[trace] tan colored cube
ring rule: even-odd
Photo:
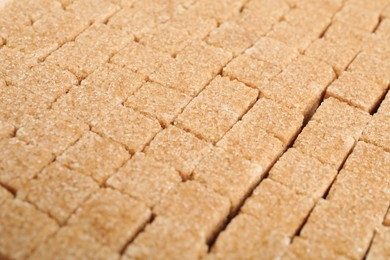
[[[140,74],[150,76],[154,72],[162,65],[169,62],[172,58],[167,54],[161,52],[135,42],[131,42],[128,46],[121,50],[110,59],[110,62],[126,67]]]
[[[254,217],[265,226],[266,226],[272,230],[279,230],[289,237],[293,237],[305,220],[314,205],[313,200],[308,197],[296,194],[295,191],[284,186],[269,179],[266,179],[256,188],[251,196],[246,200],[244,205],[241,209],[241,213],[250,215]]]
[[[151,75],[150,79],[166,87],[170,87],[182,92],[190,96],[196,96],[207,84],[211,80],[215,77],[222,68],[232,57],[231,53],[227,52],[222,49],[210,46],[200,41],[195,41],[181,52],[177,55],[176,59],[162,65],[155,73]]]
[[[259,166],[238,156],[227,153],[222,149],[217,147],[213,149],[209,155],[198,164],[194,171],[192,179],[198,181],[204,185],[212,189],[218,193],[230,199],[232,207],[232,212],[236,212],[239,207],[247,196],[260,181],[264,175],[263,169]]]
[[[372,244],[370,247],[367,257],[368,260],[381,259],[386,259],[390,258],[390,248],[389,244],[390,238],[390,228],[388,227],[381,227],[375,234]]]
[[[56,232],[59,228],[56,222],[45,214],[39,211],[31,205],[29,203],[23,202],[17,199],[9,199],[1,203],[0,220],[0,233],[2,234],[0,237],[0,254],[3,259],[26,259],[33,250],[38,246],[43,243]]]
[[[238,56],[240,54],[252,44],[252,40],[246,31],[238,25],[236,23],[227,21],[219,26],[217,29],[212,31],[206,40],[207,43],[214,46],[219,47],[232,53],[234,57]]]
[[[374,12],[360,7],[353,4],[347,4],[334,16],[334,20],[343,22],[350,26],[369,32],[372,32],[376,27],[379,22],[379,12]]]
[[[67,224],[83,231],[87,234],[96,239],[96,241],[111,248],[113,251],[120,252],[127,242],[132,240],[136,235],[144,226],[149,220],[151,216],[151,211],[142,203],[122,194],[118,191],[110,189],[101,189],[95,193],[72,215]]]
[[[350,5],[358,6],[358,7],[369,10],[375,12],[384,12],[385,7],[388,6],[388,1],[384,0],[377,0],[373,1],[369,0],[351,0],[347,3]]]
[[[112,175],[131,157],[123,146],[113,141],[98,135],[92,132],[88,132],[77,141],[74,145],[70,147],[62,154],[56,158],[56,161],[67,168],[71,169],[83,174],[90,176],[101,185]]]
[[[10,123],[9,122],[0,120],[0,139],[2,139],[9,138],[14,136],[16,131],[15,126]]]
[[[30,144],[27,144],[15,138],[9,138],[0,140],[0,147],[2,148],[0,151],[0,183],[12,191],[17,191],[24,187],[27,181],[32,179],[46,166],[54,160],[54,155],[48,151]]]
[[[340,77],[327,88],[326,97],[334,97],[348,103],[352,106],[354,106],[370,113],[376,108],[377,108],[383,97],[385,93],[386,89],[379,84],[366,79],[365,77],[355,73],[347,72],[343,72]]]
[[[15,0],[17,1],[13,1],[10,5],[13,9],[17,10],[22,13],[28,15],[32,22],[35,22],[40,19],[43,18],[49,13],[55,12],[61,10],[61,6],[58,2],[54,2],[49,0],[25,0],[23,1],[19,0]]]
[[[118,105],[102,116],[102,118],[93,123],[92,130],[104,136],[112,139],[124,145],[130,153],[134,153],[143,149],[161,129],[161,127],[157,120],[145,116],[129,108],[127,108],[121,105]]]
[[[260,98],[256,103],[244,116],[242,120],[244,122],[251,122],[258,125],[268,132],[272,134],[278,138],[287,146],[293,141],[300,131],[303,124],[303,116],[297,111],[293,109],[289,109],[273,101],[266,98]]]
[[[189,259],[194,260],[199,259],[207,253],[207,247],[204,235],[195,227],[188,225],[182,225],[171,219],[162,217],[157,217],[127,248],[122,258],[126,260],[133,259],[172,259],[176,260],[183,259]]]
[[[70,216],[90,195],[98,190],[98,185],[89,177],[61,166],[56,163],[48,167],[39,175],[37,179],[31,180],[18,194],[19,197],[24,198],[29,202],[33,204],[40,210],[48,214],[55,219],[61,224],[64,224]]]
[[[303,153],[317,159],[323,163],[329,164],[336,169],[340,167],[346,159],[356,143],[355,139],[339,130],[327,127],[314,121],[312,121],[305,127],[294,143],[294,147]]]
[[[240,156],[257,164],[266,172],[283,152],[284,150],[284,144],[278,139],[264,130],[259,125],[249,121],[245,122],[240,121],[234,125],[232,129],[217,143],[217,146],[221,147],[227,152],[235,155]]]
[[[255,13],[256,15],[263,16],[267,17],[267,19],[274,23],[278,22],[284,15],[286,13],[289,11],[289,7],[285,1],[281,0],[277,0],[269,2],[270,1],[262,0],[258,0],[254,1],[246,2],[244,11],[245,10],[251,11]]]
[[[390,134],[389,136],[390,128],[390,116],[382,114],[375,114],[365,129],[361,138],[362,140],[367,142],[378,146],[383,148],[384,149],[388,152],[390,152]]]
[[[379,114],[383,114],[389,116],[390,116],[390,92],[388,92],[386,96],[380,105],[377,112]]]
[[[197,136],[209,142],[215,143],[219,141],[222,137],[242,116],[256,100],[258,95],[258,91],[248,87],[237,81],[231,81],[230,78],[217,76],[205,89],[201,94],[192,100],[175,121],[176,125],[193,133]]]
[[[359,51],[363,48],[364,42],[370,35],[370,33],[364,31],[348,25],[341,21],[336,20],[335,22],[334,20],[325,33],[324,38],[331,41],[336,42],[342,43],[348,46],[355,51]]]
[[[238,14],[240,10],[245,3],[245,1],[241,0],[224,0],[217,2],[212,1],[212,2],[205,0],[199,0],[192,6],[188,9],[193,12],[197,15],[203,18],[211,18],[216,20],[220,24],[226,21],[233,16]]]
[[[178,91],[174,89],[165,87],[159,84],[151,82],[147,82],[133,95],[125,102],[125,106],[129,107],[135,110],[146,114],[159,120],[160,123],[166,127],[173,123],[174,119],[181,113],[184,108],[191,101],[191,97]]]
[[[92,237],[87,234],[77,227],[67,226],[62,228],[52,237],[45,243],[40,245],[29,258],[33,260],[46,259],[70,259],[91,258],[99,260],[119,260],[120,255],[109,248],[99,243]]]
[[[241,258],[250,259],[274,259],[282,256],[283,253],[288,247],[290,240],[288,236],[277,230],[273,230],[266,226],[265,226],[255,218],[249,215],[244,214],[240,214],[230,222],[226,229],[221,232],[211,250],[211,252],[206,259],[243,259]]]
[[[323,197],[337,175],[337,170],[333,169],[330,165],[323,164],[319,161],[302,153],[298,150],[294,148],[290,148],[275,164],[269,172],[269,178],[274,181],[286,186],[293,190],[298,194],[310,197],[315,201]]]
[[[320,106],[316,111],[311,120],[321,125],[325,126],[326,129],[339,131],[358,140],[367,124],[371,119],[371,117],[368,113],[351,106],[346,103],[331,97],[322,102]]]
[[[256,88],[260,88],[260,86],[266,85],[269,81],[281,71],[278,67],[272,64],[265,61],[258,60],[253,58],[247,54],[244,54],[239,56],[234,59],[223,68],[223,75],[228,77],[232,79],[235,79],[244,83],[251,87]]]
[[[356,56],[357,52],[344,42],[339,43],[324,39],[318,39],[311,44],[305,51],[305,55],[322,61],[332,66],[336,73],[339,75],[344,71],[354,58]]]
[[[297,50],[289,46],[283,42],[277,40],[269,37],[262,37],[250,48],[244,52],[252,57],[259,60],[268,62],[277,66],[282,69],[286,67],[288,64],[292,63],[292,61],[298,57],[299,53]]]
[[[127,194],[136,199],[143,202],[150,207],[154,207],[168,192],[181,182],[180,174],[172,167],[156,161],[142,153],[136,153],[129,162],[128,162],[115,174],[107,180],[106,185],[119,190],[125,194]]]
[[[66,10],[76,14],[78,16],[82,17],[86,19],[92,23],[96,22],[100,22],[104,23],[116,12],[120,9],[119,6],[115,5],[109,0],[101,0],[97,1],[93,0],[74,0],[73,3],[67,6]]]
[[[252,9],[250,10],[244,7],[243,11],[239,15],[232,17],[232,21],[245,30],[249,36],[252,42],[254,42],[258,39],[266,34],[272,27],[275,22],[274,18],[270,17],[268,15],[259,15],[256,9]]]
[[[194,227],[199,230],[202,235],[208,241],[216,234],[225,222],[229,214],[231,205],[228,199],[216,193],[210,189],[195,181],[188,181],[178,185],[167,194],[153,210],[154,214],[174,220],[176,224],[185,226]]]
[[[159,132],[147,148],[145,152],[147,156],[152,158],[157,161],[173,166],[178,171],[179,171],[183,179],[189,179],[190,176],[196,165],[210,152],[212,145],[204,141],[197,138],[193,135],[179,128],[173,126]]]
[[[384,38],[390,39],[390,19],[385,19],[381,21],[378,28],[375,31],[375,33]]]
[[[30,117],[26,117],[22,124],[23,126],[18,129],[16,133],[16,137],[24,141],[35,145],[46,150],[50,151],[57,156],[66,150],[71,145],[75,142],[88,130],[88,126],[82,123],[80,123],[72,119],[55,112],[49,111],[37,119]]]

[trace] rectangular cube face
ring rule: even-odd
[[[210,154],[198,164],[194,171],[192,179],[197,181],[221,194],[230,200],[232,207],[232,212],[236,212],[246,197],[253,189],[262,178],[264,175],[263,169],[259,166],[246,160],[241,157],[230,154],[219,148],[214,148]]]
[[[292,238],[305,220],[314,205],[313,200],[308,197],[296,194],[294,191],[286,187],[271,180],[266,179],[255,189],[253,193],[246,201],[244,205],[241,209],[241,213],[250,215],[254,217],[264,225],[273,230],[277,230]]]
[[[223,75],[228,77],[232,79],[235,79],[244,83],[251,87],[255,88],[259,88],[262,86],[267,85],[272,78],[278,74],[281,70],[276,66],[272,64],[265,61],[258,60],[251,57],[247,54],[244,54],[239,56],[234,59],[223,68]]]
[[[256,103],[244,116],[242,120],[244,122],[250,122],[257,125],[273,135],[279,139],[287,146],[293,141],[298,134],[303,124],[303,116],[297,111],[293,109],[289,109],[271,100],[264,98],[260,98]]]
[[[370,113],[378,106],[382,99],[385,94],[386,90],[383,86],[375,82],[368,80],[363,76],[356,73],[345,72],[335,81],[327,88],[326,97],[334,97],[347,103]]]
[[[371,260],[374,259],[381,259],[381,258],[385,259],[389,257],[389,253],[388,253],[390,249],[388,243],[390,239],[390,228],[388,227],[381,227],[375,234],[373,241],[367,256],[367,259]]]
[[[78,172],[90,176],[101,185],[112,175],[131,157],[123,146],[109,139],[100,136],[92,132],[87,132],[72,146],[67,149],[63,154],[56,158],[56,162],[70,169],[76,170]]]
[[[178,171],[179,171],[183,179],[189,179],[196,165],[210,152],[212,145],[179,128],[173,126],[163,130],[159,133],[156,136],[145,151],[147,157],[150,157],[157,161],[173,166]]]
[[[311,198],[316,201],[324,195],[337,175],[337,171],[330,166],[322,163],[316,159],[303,154],[295,148],[291,148],[278,160],[269,172],[269,178],[274,181],[286,186],[293,190],[298,194],[304,195]]]
[[[120,191],[125,194],[127,194],[136,199],[143,202],[150,207],[154,207],[168,192],[181,182],[181,178],[179,173],[174,168],[163,163],[158,162],[142,153],[136,153],[129,162],[128,162],[115,174],[107,180],[106,185]]]
[[[129,107],[135,110],[146,114],[159,120],[160,123],[166,127],[173,123],[174,119],[181,113],[184,108],[190,101],[191,97],[178,91],[174,89],[168,88],[156,83],[147,82],[133,95],[125,102],[125,106]]]
[[[175,121],[178,126],[191,132],[203,139],[209,142],[215,143],[219,141],[224,134],[235,124],[255,101],[258,95],[258,91],[248,87],[237,81],[232,81],[228,78],[219,76],[212,81],[210,83],[200,95],[193,99]]]
[[[0,183],[4,186],[13,191],[17,191],[24,187],[28,181],[32,179],[47,165],[55,159],[54,155],[48,151],[37,147],[33,145],[27,144],[15,138],[9,138],[0,140],[0,145],[2,148],[0,152]]]
[[[61,224],[64,224],[70,216],[84,201],[89,195],[98,190],[98,185],[89,177],[61,166],[56,163],[48,167],[40,174],[38,178],[30,181],[17,195],[24,198],[29,202],[33,204],[42,211],[48,214],[55,219]]]
[[[149,220],[151,216],[151,211],[142,203],[131,198],[130,197],[112,189],[101,189],[95,193],[79,208],[76,211],[68,221],[69,226],[76,227],[92,237],[98,242],[109,247],[114,251],[118,252],[126,245],[128,241],[132,240],[135,236]]]
[[[56,112],[48,111],[38,118],[26,117],[22,122],[22,127],[17,130],[16,137],[28,143],[30,143],[45,150],[49,151],[56,155],[58,155],[65,151],[66,149],[80,138],[84,132],[88,131],[88,126]]]
[[[111,259],[115,260],[119,259],[119,254],[115,252],[111,249],[99,243],[92,237],[87,234],[77,227],[67,226],[62,228],[52,237],[45,243],[41,244],[33,253],[29,258],[34,260],[45,259],[45,258],[52,259],[59,255],[66,258],[77,258],[77,259],[85,257],[87,258],[102,259]]]
[[[331,127],[326,127],[314,121],[310,121],[299,135],[294,144],[294,147],[303,153],[317,159],[323,163],[329,164],[337,170],[341,166],[353,148],[356,142],[354,138],[336,129],[332,129]]]
[[[388,93],[382,101],[378,109],[377,113],[385,115],[390,116],[390,92],[388,92]]]
[[[132,154],[143,149],[161,129],[161,127],[157,120],[145,116],[129,108],[127,108],[119,104],[95,122],[93,124],[92,130],[104,136],[112,139],[124,145],[128,151]]]
[[[110,17],[116,12],[120,9],[119,6],[115,5],[108,0],[101,0],[97,1],[91,0],[76,0],[68,6],[67,6],[66,10],[86,19],[92,23],[99,22],[103,23],[107,21],[109,17]]]
[[[252,47],[245,51],[246,55],[247,53],[251,57],[259,60],[268,62],[277,66],[281,69],[285,68],[289,64],[296,58],[298,57],[299,53],[297,50],[283,42],[277,40],[269,37],[262,37]]]
[[[203,185],[195,181],[188,181],[177,186],[160,201],[152,211],[158,216],[169,218],[175,221],[177,225],[193,227],[200,231],[203,236],[209,241],[225,221],[229,213],[231,205],[228,199],[203,186]],[[194,210],[188,211],[189,207]]]
[[[272,135],[267,133],[260,127],[249,122],[240,121],[230,130],[226,134],[217,144],[217,146],[223,148],[226,152],[241,156],[259,165],[266,172],[272,164],[276,161],[279,156],[283,153],[284,147],[283,143]]]
[[[177,58],[161,66],[155,73],[150,76],[151,80],[161,84],[163,86],[172,88],[191,96],[196,96],[218,73],[222,68],[232,57],[231,53],[227,52],[222,49],[210,46],[200,41],[195,41],[176,56]]]
[[[376,27],[379,22],[379,12],[373,12],[355,5],[356,4],[347,4],[335,15],[334,20],[344,22],[348,26],[352,27],[369,32],[372,32]]]
[[[194,227],[186,225],[177,225],[174,220],[167,218],[158,216],[151,224],[146,227],[145,231],[140,234],[127,248],[122,258],[126,260],[133,259],[151,259],[156,258],[173,259],[179,256],[184,258],[182,259],[198,259],[207,254],[207,247],[204,235],[199,230]]]
[[[381,147],[388,152],[390,152],[390,134],[389,136],[390,128],[390,116],[383,114],[375,114],[365,129],[361,138],[364,141],[378,146]]]
[[[36,247],[45,241],[56,232],[59,228],[56,222],[45,214],[39,211],[30,204],[17,199],[9,199],[1,203],[2,212],[0,216],[0,227],[2,235],[0,238],[0,254],[3,258],[16,259],[26,259]]]
[[[239,259],[243,258],[248,259],[260,259],[264,258],[269,259],[273,259],[280,258],[285,250],[286,250],[290,242],[288,236],[277,230],[273,230],[264,225],[255,218],[249,215],[241,213],[232,220],[227,227],[218,237],[210,252],[210,259]]]

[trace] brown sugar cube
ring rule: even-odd
[[[121,145],[106,138],[100,136],[92,132],[87,132],[84,136],[79,139],[76,144],[70,147],[62,154],[56,158],[57,162],[65,167],[90,176],[101,185],[123,165],[130,157],[125,148]]]
[[[172,58],[167,54],[140,44],[133,42],[128,45],[128,46],[121,50],[111,58],[110,62],[126,67],[140,74],[148,76],[154,72],[162,65],[169,62]]]
[[[232,81],[226,77],[217,76],[205,89],[199,96],[195,97],[178,117],[175,121],[175,124],[193,133],[203,139],[210,142],[214,143],[218,142],[221,138],[239,119],[256,100],[259,91],[248,87],[237,81]]]
[[[96,22],[100,22],[105,23],[114,13],[120,9],[119,6],[115,5],[109,0],[101,0],[97,1],[93,0],[75,0],[68,6],[67,6],[66,10],[76,14],[76,15],[88,20],[92,23]]]
[[[129,69],[113,64],[106,63],[97,69],[84,80],[81,83],[82,86],[86,86],[90,87],[95,91],[99,91],[104,93],[112,99],[117,99],[116,104],[121,103],[125,100],[137,90],[139,89],[144,82],[145,77],[139,74],[135,73]]]
[[[278,230],[273,230],[266,226],[265,226],[255,218],[249,215],[244,214],[240,214],[230,222],[226,229],[221,232],[211,250],[211,252],[206,259],[243,259],[241,258],[250,259],[274,259],[280,257],[287,248],[290,241],[288,237]]]
[[[321,100],[322,96],[322,91],[314,87],[303,87],[297,86],[285,85],[281,82],[273,81],[268,85],[261,87],[260,91],[263,96],[274,101],[288,108],[297,110],[306,118],[310,117],[318,106]]]
[[[318,39],[311,44],[305,51],[305,55],[322,61],[332,66],[336,73],[339,75],[344,71],[357,54],[355,50],[351,49],[344,41],[339,43],[324,39]]]
[[[222,148],[214,148],[211,153],[198,164],[194,171],[192,179],[199,182],[220,194],[230,199],[232,207],[232,212],[236,212],[246,197],[253,189],[262,178],[264,175],[263,169],[259,166],[238,156],[226,153]]]
[[[292,62],[292,61],[299,56],[299,52],[295,49],[282,42],[269,37],[262,37],[250,48],[244,52],[252,57],[259,60],[268,62],[277,66],[282,69]]]
[[[293,26],[302,28],[306,30],[311,32],[317,36],[321,36],[327,28],[331,22],[331,15],[322,9],[310,9],[310,10],[303,8],[297,8],[290,10],[284,17],[285,21]]]
[[[284,21],[282,21],[275,25],[271,31],[267,35],[268,37],[273,38],[282,42],[296,49],[300,52],[303,53],[306,49],[316,37],[314,33],[304,30],[304,28],[296,27],[293,26]]]
[[[39,96],[43,96],[44,97],[51,102],[53,102],[66,93],[69,89],[78,84],[78,80],[74,75],[67,71],[63,70],[56,66],[48,65],[44,63],[41,65],[35,66],[29,70],[26,71],[23,75],[19,77],[17,85],[26,89],[30,91]]]
[[[176,59],[162,65],[155,73],[150,76],[151,80],[161,84],[161,85],[175,89],[191,96],[195,96],[219,73],[222,68],[232,57],[231,53],[227,52],[222,49],[207,45],[207,44],[200,41],[195,41],[181,52],[177,55]]]
[[[286,13],[290,10],[286,2],[282,0],[278,0],[270,2],[265,0],[256,0],[254,1],[250,1],[246,3],[244,7],[244,11],[250,11],[257,15],[262,16],[268,16],[267,19],[273,23],[275,23],[281,19],[284,15]]]
[[[390,248],[389,244],[390,238],[390,228],[388,227],[381,227],[375,234],[372,244],[368,252],[367,258],[368,260],[381,259],[386,259],[390,258]]]
[[[157,120],[145,116],[129,108],[123,107],[122,105],[118,105],[107,113],[100,119],[93,123],[92,130],[101,134],[106,137],[110,138],[124,145],[128,149],[130,153],[134,153],[143,149],[145,145],[149,143],[156,134],[160,131],[161,127]]]
[[[14,136],[16,130],[14,126],[10,123],[9,122],[0,120],[0,139],[3,139],[13,137],[13,134]]]
[[[92,237],[87,234],[77,227],[67,226],[62,228],[52,237],[45,243],[41,244],[33,253],[29,258],[33,260],[46,259],[78,259],[82,258],[89,259],[91,258],[99,260],[119,260],[119,254],[110,249],[110,248],[100,244]]]
[[[358,6],[358,7],[375,12],[379,12],[383,11],[388,4],[388,1],[384,0],[377,0],[373,1],[367,0],[351,0],[347,2],[350,5]]]
[[[3,203],[5,203],[5,201],[10,200],[14,198],[13,194],[10,192],[5,188],[1,186],[0,187],[0,202],[3,206]]]
[[[17,1],[13,1],[10,5],[13,9],[17,10],[22,13],[28,15],[31,20],[31,22],[35,22],[40,19],[45,17],[48,13],[52,13],[61,10],[61,4],[55,1],[47,0],[15,0]]]
[[[362,140],[376,145],[383,148],[384,149],[388,152],[390,152],[390,134],[389,136],[390,128],[390,116],[381,114],[375,114],[365,129],[361,138]]]
[[[15,191],[17,191],[23,187],[27,181],[33,178],[47,165],[54,160],[54,156],[49,152],[30,144],[27,144],[15,138],[8,138],[6,139],[0,140],[0,147],[2,148],[0,151],[0,183],[9,189]]]
[[[363,48],[362,46],[363,51],[370,55],[374,56],[375,58],[380,60],[381,62],[385,62],[381,65],[385,67],[389,65],[386,61],[390,60],[390,47],[388,39],[380,35],[375,34],[371,34],[367,37],[365,42],[363,44]]]
[[[289,236],[291,239],[303,223],[314,205],[313,200],[308,197],[296,194],[294,191],[280,184],[268,179],[266,179],[255,189],[253,193],[246,201],[244,205],[241,209],[241,213],[250,215],[254,217],[265,226],[266,226],[272,230],[278,230]]]
[[[381,11],[381,17],[384,18],[390,18],[390,6],[388,3],[385,8]]]
[[[376,27],[379,22],[379,12],[374,12],[360,7],[353,4],[347,4],[332,18],[337,21],[337,20],[341,21],[345,23],[349,26],[352,26],[357,28],[368,32],[372,32]]]
[[[315,201],[319,199],[324,195],[335,178],[338,172],[330,166],[322,163],[316,159],[305,155],[295,148],[290,148],[275,164],[271,169],[269,173],[269,178],[274,181],[286,186],[293,190],[298,194],[310,197]]]
[[[181,182],[180,174],[172,167],[162,163],[158,162],[142,153],[138,152],[115,174],[107,180],[106,185],[127,194],[136,199],[143,202],[150,207],[154,207],[168,192]]]
[[[272,64],[265,61],[258,60],[250,57],[247,53],[239,56],[234,59],[223,68],[223,75],[228,77],[232,79],[236,79],[246,84],[251,87],[256,88],[260,88],[260,86],[265,85],[276,75],[281,71],[278,67]]]
[[[76,211],[69,220],[67,224],[80,229],[92,237],[98,242],[109,247],[114,251],[119,252],[129,240],[130,242],[149,220],[151,216],[151,211],[142,203],[122,194],[118,191],[110,189],[101,189],[95,193],[79,208]]]
[[[206,40],[207,43],[214,46],[219,47],[232,53],[234,57],[238,56],[241,53],[246,49],[253,43],[251,39],[245,30],[235,23],[227,21],[220,25],[217,29],[212,31]]]
[[[264,130],[258,125],[248,120],[245,122],[240,121],[234,125],[232,129],[228,131],[224,137],[217,143],[217,146],[221,147],[227,152],[235,155],[240,156],[257,164],[266,172],[273,163],[274,163],[284,150],[284,144],[278,139]]]
[[[390,39],[390,18],[388,18],[383,20],[382,20],[379,25],[377,29],[375,30],[375,34],[379,35],[381,37],[385,38]]]
[[[379,114],[383,114],[389,116],[390,116],[390,92],[388,92],[386,96],[383,100],[378,109],[377,113]]]
[[[0,230],[1,234],[0,241],[0,254],[3,259],[26,259],[33,250],[39,245],[43,243],[58,230],[58,226],[55,221],[29,204],[16,199],[8,199],[1,204],[0,219]]]
[[[238,15],[232,17],[231,22],[235,23],[246,31],[252,42],[255,42],[259,38],[267,33],[272,27],[275,21],[271,17],[262,15],[258,15],[256,10],[251,9],[251,11],[244,7],[243,12]]]
[[[362,49],[364,41],[370,36],[370,33],[366,32],[355,27],[348,26],[342,21],[337,20],[332,22],[332,24],[328,28],[325,33],[324,38],[331,41],[342,43],[348,46],[355,51],[359,51]]]
[[[168,218],[161,217],[157,217],[151,224],[146,227],[145,231],[140,234],[127,248],[122,258],[126,260],[133,259],[160,259],[158,258],[167,259],[199,259],[207,253],[207,247],[204,236],[198,229],[189,225],[181,225]]]
[[[133,95],[125,102],[125,106],[129,107],[135,110],[146,114],[159,120],[160,123],[166,127],[170,125],[174,120],[182,111],[186,105],[190,102],[191,98],[183,93],[179,92],[174,89],[168,88],[156,83],[151,82],[147,82]]]
[[[307,259],[305,260],[314,259],[331,259],[346,260],[351,258],[339,254],[331,248],[330,248],[325,245],[318,243],[314,241],[304,239],[298,236],[294,238],[292,244],[288,248],[282,259],[290,260],[297,259]]]
[[[252,108],[245,114],[243,118],[243,122],[249,121],[253,123],[258,125],[268,132],[272,134],[281,140],[286,146],[290,144],[298,134],[303,124],[303,116],[297,111],[293,109],[289,109],[271,100],[264,98],[260,98]]]
[[[303,130],[294,143],[294,147],[304,154],[315,158],[324,163],[328,164],[337,169],[341,166],[355,145],[355,139],[339,130],[324,126],[324,125],[314,121],[311,121]]]
[[[390,63],[386,62],[376,55],[372,55],[368,53],[362,52],[355,59],[348,68],[348,70],[354,73],[359,74],[369,80],[376,82],[384,87],[388,86],[390,83],[390,76],[389,72],[390,68]]]
[[[343,5],[343,1],[341,0],[327,0],[323,1],[313,0],[287,0],[289,1],[293,1],[297,2],[295,7],[303,8],[309,10],[319,10],[317,9],[322,8],[321,10],[331,15],[332,14],[337,13]]]
[[[94,192],[98,190],[98,185],[89,177],[61,166],[55,163],[43,170],[37,179],[32,180],[18,193],[18,197],[22,198],[35,205],[40,210],[48,214],[55,219],[61,224],[64,224],[70,216],[84,201],[84,200]]]
[[[324,101],[316,111],[311,120],[323,125],[328,129],[334,129],[342,132],[358,140],[368,122],[370,121],[371,117],[368,113],[358,109],[350,106],[346,103],[338,100],[334,98],[330,97]]]
[[[179,225],[194,227],[196,227],[206,239],[208,242],[216,233],[226,220],[230,210],[230,203],[228,199],[216,193],[210,189],[195,181],[188,181],[178,185],[173,189],[164,197],[160,201],[153,210],[156,215],[169,218],[175,221]]]
[[[368,248],[375,228],[379,223],[376,224],[370,221],[370,216],[363,211],[358,209],[354,209],[343,204],[337,204],[324,200],[320,200],[310,215],[300,234],[301,237],[308,240],[312,244],[318,244],[322,245],[331,251],[336,252],[349,258],[357,259],[363,257]]]
[[[16,137],[28,143],[30,143],[49,151],[56,155],[59,155],[80,138],[84,132],[88,130],[88,126],[82,123],[80,123],[72,119],[55,112],[49,111],[37,119],[31,117],[27,117],[23,120],[22,127],[19,128],[16,133]]]
[[[228,20],[233,16],[238,14],[240,10],[245,3],[245,1],[241,0],[224,0],[217,2],[212,2],[205,0],[199,0],[192,6],[188,9],[193,12],[197,15],[204,18],[211,18],[216,20],[220,24]]]
[[[210,152],[212,145],[204,141],[197,138],[191,134],[179,128],[173,126],[159,132],[147,148],[145,152],[147,156],[152,158],[157,161],[171,165],[178,171],[179,171],[183,179],[188,179],[196,165]]]

